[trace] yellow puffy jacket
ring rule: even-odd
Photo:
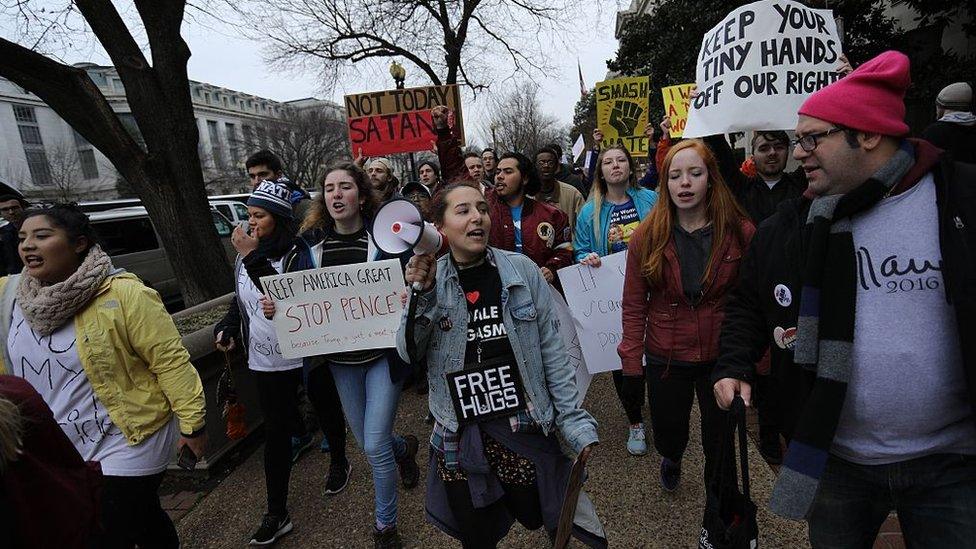
[[[165,309],[156,291],[148,288],[133,274],[122,273],[107,278],[89,303],[74,316],[77,351],[86,375],[96,396],[105,407],[110,418],[125,436],[129,445],[137,445],[166,424],[174,413],[178,416],[181,433],[190,434],[202,428],[205,422],[205,399],[202,384],[169,314]],[[0,373],[22,375],[19,364],[11,368],[2,359],[9,353],[3,352],[0,356]],[[5,277],[0,280],[0,296],[10,278]],[[0,321],[10,323],[9,317]]]

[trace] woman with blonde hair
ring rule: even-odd
[[[699,402],[707,487],[716,467],[715,459],[721,435],[722,416],[712,395],[710,374],[718,355],[718,339],[726,299],[736,280],[741,260],[755,229],[720,176],[714,154],[699,140],[686,140],[672,147],[663,164],[660,199],[649,216],[642,222],[631,238],[622,303],[623,339],[618,348],[625,376],[645,376],[655,448],[662,457],[660,476],[662,486],[669,491],[676,490],[680,477],[682,456],[688,442],[690,411],[696,392]]]
[[[627,249],[632,234],[639,224],[650,212],[658,198],[657,193],[639,186],[637,180],[637,166],[628,150],[621,145],[615,145],[603,150],[599,155],[594,182],[587,201],[583,206],[576,220],[573,242],[573,248],[576,261],[597,268],[601,265],[601,257]],[[642,412],[644,396],[644,383],[641,379],[625,378],[619,370],[612,373],[615,389],[627,415],[630,426],[627,445],[627,451],[633,455],[645,455],[647,450]],[[595,139],[603,134],[596,130],[594,134]]]

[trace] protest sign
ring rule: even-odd
[[[671,122],[670,136],[673,138],[682,138],[687,121],[691,90],[695,84],[682,84],[662,88],[662,93],[665,111]]]
[[[276,303],[274,323],[282,354],[286,359],[348,351],[393,347],[403,308],[400,296],[404,290],[405,284],[399,261],[393,259],[381,261],[323,268],[260,278],[266,295]]]
[[[569,358],[571,368],[576,372],[576,383],[579,394],[578,403],[582,404],[589,387],[592,377],[586,366],[579,338],[577,334],[569,307],[564,298],[550,284],[550,290],[553,301],[559,333],[565,345]]]
[[[621,361],[617,353],[617,346],[622,340],[622,327],[621,304],[627,251],[601,257],[602,266],[596,268],[579,264],[560,269],[557,273],[563,288],[583,354],[587,370],[592,374],[622,369]]]
[[[435,106],[446,106],[454,112],[456,132],[464,145],[464,135],[459,91],[457,85],[448,85],[388,90],[344,96],[349,137],[353,156],[358,155],[360,148],[365,156],[381,156],[389,154],[430,150],[436,141],[436,134],[430,112]]]
[[[840,65],[841,44],[831,10],[808,8],[802,4],[788,0],[761,0],[736,9],[704,36],[696,64],[696,83],[700,93],[692,102],[684,137],[693,137],[747,130],[773,130],[792,129],[796,126],[798,109],[809,95],[840,78],[836,70]]]
[[[648,138],[643,134],[649,119],[649,109],[648,102],[650,87],[648,76],[620,78],[601,82],[596,84],[597,125],[604,135],[602,149],[621,142],[633,156],[648,156]]]

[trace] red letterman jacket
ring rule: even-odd
[[[546,267],[555,274],[556,270],[570,265],[573,261],[570,229],[567,215],[559,209],[525,196],[522,208],[521,227],[523,254],[529,257],[540,267]],[[504,250],[515,251],[515,227],[509,206],[499,198],[493,189],[488,189],[486,193],[492,220],[489,241],[490,245]]]

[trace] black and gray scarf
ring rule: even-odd
[[[771,511],[787,518],[802,519],[806,517],[814,500],[843,407],[852,366],[852,352],[855,322],[856,288],[856,263],[851,216],[868,210],[889,194],[915,163],[913,146],[904,141],[897,153],[882,168],[863,184],[847,194],[822,196],[814,199],[810,207],[806,227],[808,247],[801,294],[794,362],[816,372],[816,380],[798,421],[770,501]]]

